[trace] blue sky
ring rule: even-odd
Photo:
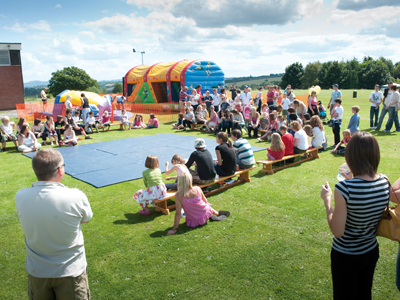
[[[365,54],[376,58],[384,56],[396,62],[400,60],[400,25],[397,17],[400,13],[400,1],[396,0],[325,0],[169,0],[63,1],[38,1],[11,1],[0,3],[0,42],[22,43],[22,64],[24,81],[48,80],[53,72],[68,66],[75,66],[86,70],[90,76],[98,80],[117,79],[123,77],[129,69],[141,63],[141,54],[131,50],[145,51],[144,64],[202,58],[219,64],[227,76],[259,75],[284,72],[285,67],[298,60],[305,66],[308,62],[350,59],[354,57],[360,60]]]

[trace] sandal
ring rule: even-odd
[[[139,214],[143,215],[147,215],[151,214],[151,211],[149,210],[147,211],[141,210],[140,209]]]

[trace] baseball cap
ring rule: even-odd
[[[248,88],[247,84],[246,86],[245,84],[244,88]]]
[[[194,142],[194,148],[204,148],[206,147],[205,140],[200,138],[198,140],[197,138]]]
[[[338,84],[334,84],[333,86],[332,84],[332,88],[334,85],[335,87],[339,87],[339,85]]]

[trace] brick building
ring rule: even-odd
[[[24,103],[24,89],[22,71],[20,51],[21,49],[21,43],[0,43],[0,110],[16,109],[16,104]]]

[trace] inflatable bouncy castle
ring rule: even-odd
[[[80,98],[82,93],[84,93],[89,102],[92,111],[94,111],[101,116],[105,110],[112,112],[112,98],[109,94],[102,97],[96,93],[83,91],[76,91],[64,90],[55,98],[53,112],[53,118],[55,119],[57,115],[65,115],[65,103],[67,95],[71,95],[72,99],[71,102],[73,106],[80,106],[81,102]],[[94,108],[97,107],[98,111]]]
[[[224,74],[220,67],[214,63],[209,61],[195,60],[184,60],[179,62],[159,63],[152,65],[143,65],[137,66],[129,70],[123,78],[123,92],[126,97],[128,102],[132,102],[136,104],[156,103],[179,102],[179,94],[181,87],[186,86],[190,88],[195,88],[198,84],[202,85],[202,93],[213,88],[224,87]]]

